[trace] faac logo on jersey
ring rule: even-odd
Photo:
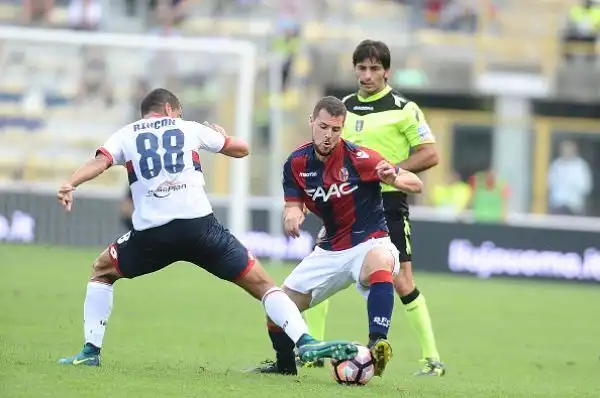
[[[332,184],[327,191],[322,187],[320,186],[315,189],[308,189],[304,191],[310,196],[313,201],[315,201],[320,198],[326,203],[332,196],[339,198],[344,195],[348,195],[358,189],[358,186],[351,186],[349,182],[345,182],[340,184]]]

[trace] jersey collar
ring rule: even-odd
[[[379,92],[375,94],[365,98],[360,96],[361,95],[357,94],[357,97],[360,102],[372,102],[378,100],[382,98],[386,95],[392,90],[391,86],[387,85],[384,89]]]

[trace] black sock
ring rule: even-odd
[[[296,371],[295,352],[294,353],[295,344],[282,329],[270,323],[268,325],[268,330],[269,336],[272,342],[272,346],[276,353],[277,363],[280,370],[291,371]]]
[[[420,294],[419,290],[415,287],[413,291],[407,295],[401,297],[401,302],[405,305],[409,304],[418,298]]]

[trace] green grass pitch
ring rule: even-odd
[[[383,378],[377,378],[364,388],[338,386],[330,379],[329,368],[302,370],[297,378],[244,374],[243,370],[272,356],[261,305],[236,287],[218,280],[188,264],[178,264],[158,273],[132,281],[121,281],[116,286],[113,314],[110,320],[103,350],[103,363],[100,368],[66,367],[55,364],[58,357],[75,353],[82,345],[82,304],[90,265],[97,251],[0,244],[0,397],[128,397],[242,397],[246,398],[329,397],[341,394],[345,397],[567,397],[571,398],[600,397],[600,286],[491,279],[481,280],[467,277],[418,274],[418,282],[427,299],[436,330],[439,348],[449,369],[445,378],[413,378],[410,373],[416,369],[419,352],[416,337],[408,325],[398,299],[390,337],[395,355]],[[332,299],[327,337],[364,341],[367,333],[365,304],[360,296],[351,288]],[[291,268],[278,266],[268,268],[279,282]]]

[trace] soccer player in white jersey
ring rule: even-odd
[[[85,345],[78,354],[58,360],[62,364],[98,366],[100,362],[100,353],[107,323],[112,309],[114,283],[121,278],[133,278],[157,271],[177,261],[187,261],[203,268],[217,277],[237,284],[255,298],[261,300],[269,318],[291,338],[303,359],[312,361],[321,358],[348,359],[358,353],[355,344],[343,341],[321,342],[312,338],[297,307],[283,291],[276,286],[255,257],[227,230],[216,219],[203,187],[204,181],[198,153],[199,149],[236,158],[248,156],[248,145],[235,137],[229,137],[221,127],[204,125],[181,119],[181,105],[176,96],[166,89],[155,89],[141,103],[141,119],[122,128],[112,135],[96,153],[96,157],[83,164],[58,191],[58,200],[68,212],[73,206],[73,192],[83,183],[93,179],[113,165],[124,165],[128,171],[134,207],[133,218],[133,229],[115,241],[94,261],[84,304],[84,329]]]

